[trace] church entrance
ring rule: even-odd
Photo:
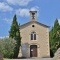
[[[30,57],[37,57],[37,45],[31,45],[30,48]]]

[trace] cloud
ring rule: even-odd
[[[25,6],[29,4],[29,2],[33,1],[31,0],[7,0],[8,3],[15,5]]]
[[[6,23],[11,24],[13,19],[11,18],[12,19],[5,18],[3,19]]]
[[[0,36],[0,39],[9,38],[9,36]]]
[[[16,10],[16,14],[23,17],[23,16],[27,17],[25,16],[29,16],[29,9],[23,9],[19,8],[21,9]]]
[[[60,19],[58,19],[59,24],[60,26]]]
[[[7,11],[12,11],[13,9],[13,8],[6,4],[7,3],[1,2],[0,3],[0,11],[6,12]]]
[[[34,7],[33,7],[29,9],[25,8],[26,9],[21,9],[21,8],[17,10],[16,9],[16,14],[22,17],[26,16],[24,17],[26,17],[30,15],[29,12],[30,11],[38,11],[39,9],[40,8],[36,6]]]
[[[39,7],[37,6],[32,7],[30,10],[33,11],[39,11]]]

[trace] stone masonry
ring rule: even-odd
[[[54,58],[52,59],[56,60],[60,60],[60,47],[55,54]]]

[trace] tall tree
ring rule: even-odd
[[[16,46],[15,44],[14,54],[13,58],[17,58],[18,57],[19,49],[21,45],[21,40],[19,27],[17,20],[16,15],[14,15],[11,27],[9,34],[9,37],[14,38],[12,39],[16,40]]]
[[[53,53],[55,53],[58,48],[60,45],[60,33],[59,35],[60,27],[58,21],[58,19],[56,19],[54,25],[51,30],[50,33],[50,47]]]
[[[9,34],[9,37],[14,38],[16,37],[16,33],[18,29],[19,30],[17,19],[16,15],[14,15],[12,23]]]

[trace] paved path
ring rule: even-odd
[[[30,58],[28,59],[3,59],[6,60],[52,60],[52,58]]]

